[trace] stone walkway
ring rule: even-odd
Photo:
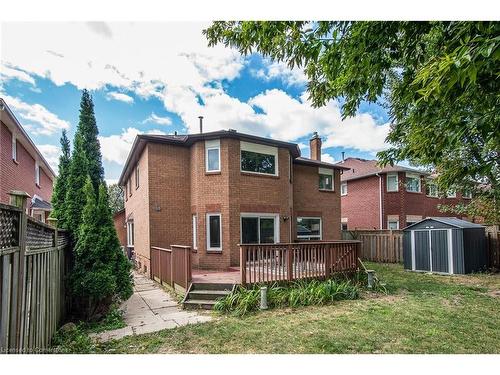
[[[128,326],[120,329],[104,332],[92,335],[96,340],[103,342],[128,336],[149,333],[195,323],[205,322],[211,320],[211,316],[203,315],[195,311],[187,311],[182,309],[173,298],[156,283],[142,275],[134,272],[134,292],[130,299],[123,303],[120,309],[124,311],[124,321]]]

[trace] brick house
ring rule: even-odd
[[[348,158],[337,164],[351,169],[341,176],[342,229],[401,229],[426,217],[449,217],[451,213],[444,213],[438,210],[438,204],[453,205],[470,200],[472,196],[454,191],[449,191],[443,195],[438,193],[437,187],[429,174],[418,170],[396,165],[382,168],[378,165],[376,160],[369,160],[358,158]]]
[[[50,204],[53,188],[53,183],[56,175],[15,116],[4,100],[0,97],[0,202],[8,204],[10,200],[9,191],[14,190],[23,191],[29,194],[31,198],[29,209],[29,214],[39,220],[45,222],[52,208]]]
[[[345,167],[320,161],[321,141],[316,133],[311,140],[311,159],[300,157],[299,145],[240,133],[233,130],[187,135],[138,135],[135,140],[119,180],[125,191],[125,211],[128,245],[134,248],[136,263],[143,272],[150,271],[150,250],[152,246],[167,248],[172,244],[189,245],[193,249],[192,266],[204,269],[224,269],[239,265],[239,243],[257,243],[290,242],[298,240],[340,240],[340,175]]]

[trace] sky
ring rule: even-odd
[[[59,139],[65,128],[71,141],[77,128],[81,90],[87,87],[93,96],[106,181],[111,184],[118,180],[135,137],[139,134],[197,133],[199,129],[198,115],[204,116],[204,131],[227,129],[298,143],[303,157],[309,157],[309,139],[315,130],[323,139],[322,161],[339,162],[342,151],[348,157],[376,158],[376,152],[389,147],[385,140],[389,130],[388,116],[384,108],[377,104],[362,103],[356,116],[341,120],[339,101],[333,100],[321,108],[312,108],[306,89],[306,78],[300,69],[290,70],[285,64],[267,60],[257,54],[242,56],[237,51],[223,46],[209,47],[202,31],[210,23],[178,22],[117,23],[89,22],[16,23],[10,22],[1,24],[0,71],[0,94],[56,172],[60,150]]]

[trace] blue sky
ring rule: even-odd
[[[81,90],[86,87],[92,91],[100,137],[106,178],[111,182],[117,180],[135,136],[140,133],[198,132],[198,115],[204,115],[205,131],[233,128],[239,131],[299,143],[304,157],[309,155],[308,140],[314,130],[324,138],[323,161],[339,161],[343,150],[347,156],[374,158],[376,152],[387,147],[384,140],[389,128],[386,110],[376,104],[362,103],[356,116],[342,121],[338,102],[334,101],[319,109],[312,108],[307,96],[305,75],[299,69],[291,70],[284,64],[269,61],[256,54],[245,57],[225,47],[208,48],[201,31],[208,24],[192,23],[99,23],[3,23],[2,28],[1,73],[0,93],[50,163],[56,167],[59,153],[59,139],[62,129],[67,129],[71,140],[78,122],[78,113]]]

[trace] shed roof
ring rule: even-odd
[[[482,228],[483,226],[479,224],[469,222],[469,221],[464,220],[453,217],[428,217],[418,222],[412,224],[403,229],[405,229],[405,230],[426,221],[431,220],[432,220],[445,224],[458,228]]]

